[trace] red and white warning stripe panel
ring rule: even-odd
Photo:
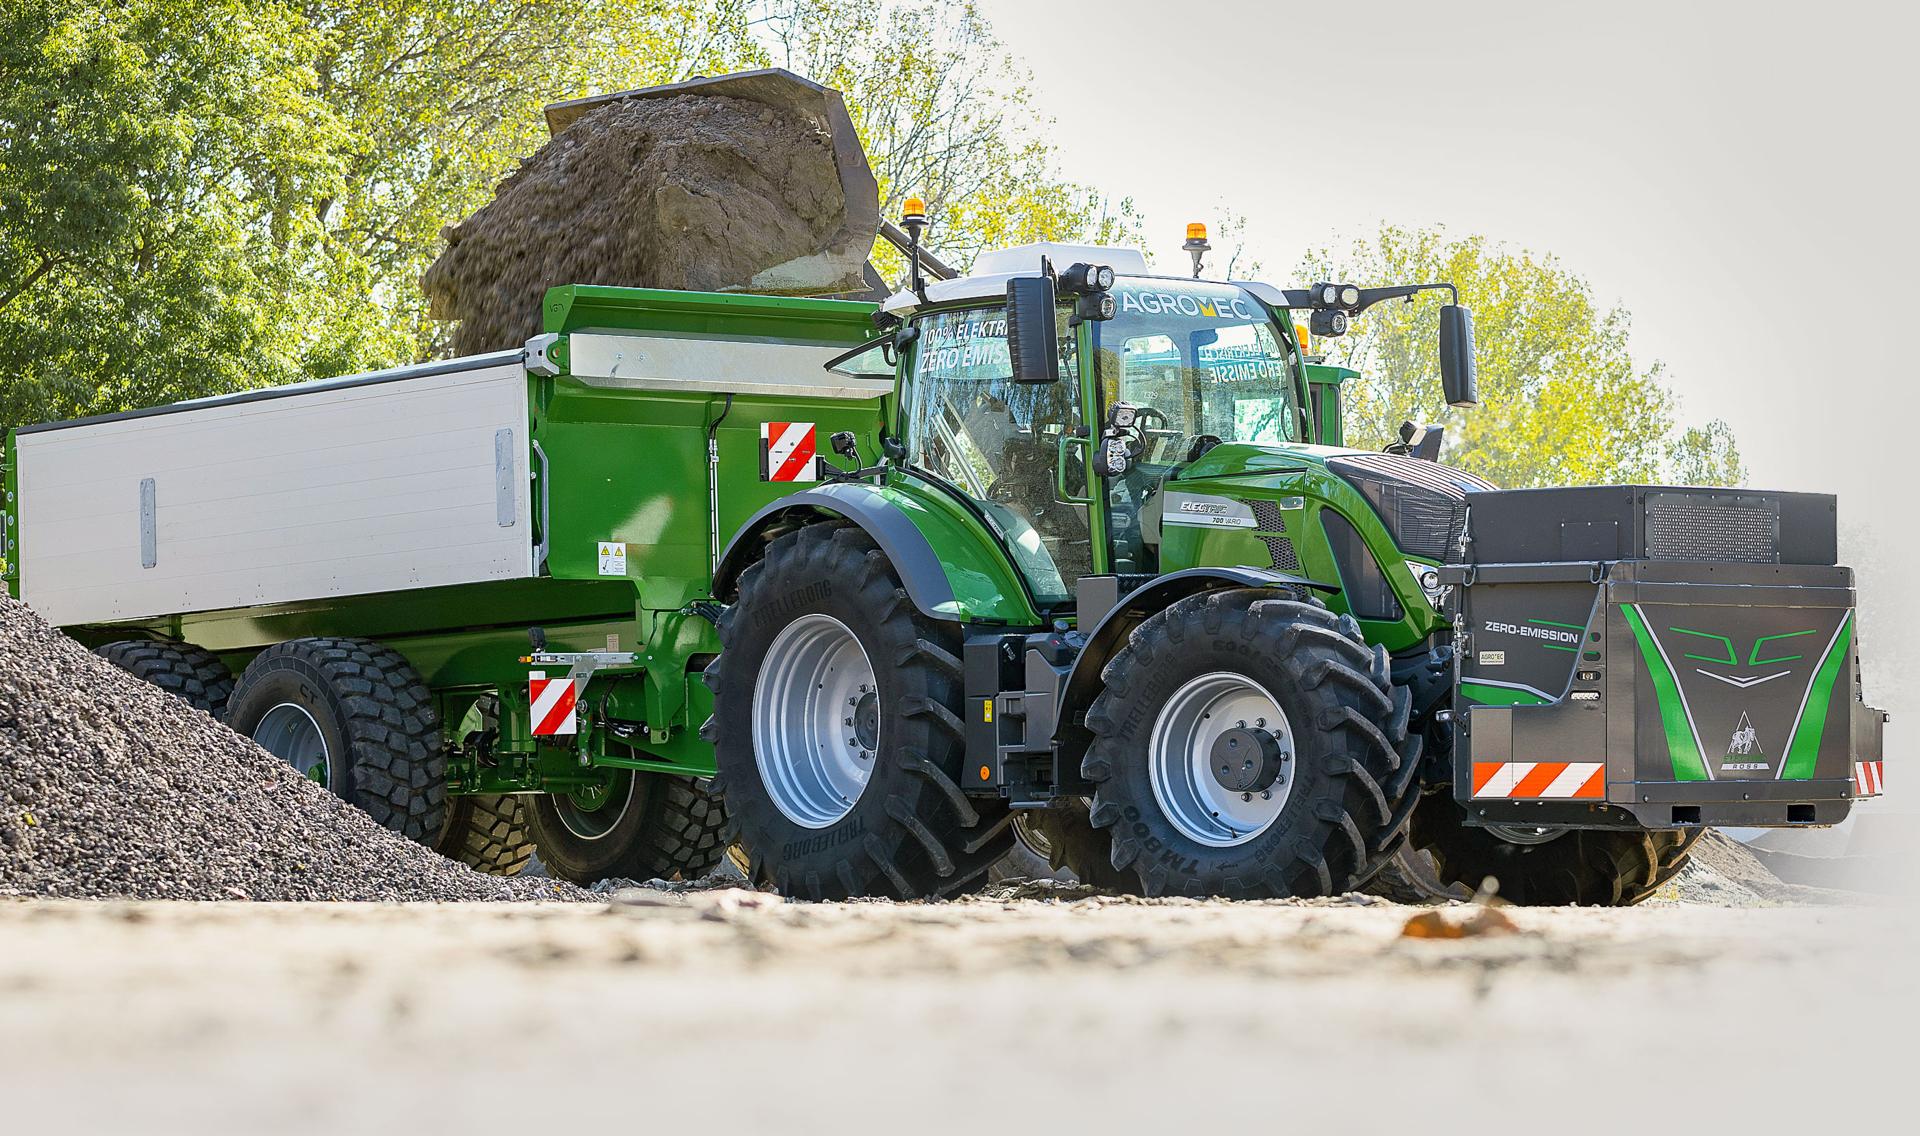
[[[1603,799],[1605,791],[1604,764],[1599,762],[1477,762],[1473,764],[1473,799]]]
[[[532,710],[533,732],[535,736],[573,735],[577,733],[575,711],[577,696],[575,685],[570,678],[549,679],[540,672],[534,672],[529,679],[529,691]]]
[[[1879,760],[1855,762],[1855,798],[1881,795],[1884,791],[1883,761]]]
[[[815,424],[810,422],[763,422],[760,426],[763,458],[762,480],[774,482],[813,482],[818,480]]]

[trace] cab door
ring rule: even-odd
[[[1071,489],[1084,480],[1080,376],[1074,331],[1064,329],[1060,339],[1062,380],[1051,384],[1015,384],[1006,339],[1005,304],[933,311],[916,318],[912,368],[901,398],[901,433],[911,465],[941,480],[973,503],[1005,547],[1040,608],[1061,608],[1070,602],[1078,579],[1094,570],[1095,544],[1086,500]]]

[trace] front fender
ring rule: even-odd
[[[1008,556],[974,519],[935,492],[900,483],[836,482],[793,493],[757,511],[730,539],[715,571],[714,594],[718,599],[732,593],[740,573],[762,553],[771,532],[784,524],[820,517],[838,517],[859,526],[887,554],[916,609],[933,618],[948,621],[1037,627],[1043,623]]]
[[[1202,592],[1239,587],[1292,588],[1338,594],[1340,587],[1273,570],[1239,566],[1216,566],[1186,569],[1161,576],[1127,595],[1091,629],[1065,683],[1054,741],[1064,745],[1077,713],[1086,710],[1100,690],[1105,664],[1119,651],[1135,626],[1179,600]]]

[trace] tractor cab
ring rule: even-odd
[[[902,321],[893,341],[903,346],[897,432],[909,465],[964,495],[996,528],[1039,604],[1051,608],[1071,601],[1076,580],[1091,574],[1153,575],[1159,571],[1161,491],[1170,475],[1225,441],[1280,448],[1319,442],[1305,370],[1291,320],[1241,284],[1153,276],[1137,249],[1032,244],[984,254],[973,275],[901,292],[884,303],[882,313]],[[1023,349],[1017,370],[1009,322],[1023,318],[1028,328],[1038,323],[1050,348],[1036,361]],[[1041,315],[1009,298],[1009,284],[1050,284]]]

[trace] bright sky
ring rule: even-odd
[[[1031,70],[1067,175],[1140,204],[1160,265],[1177,264],[1185,221],[1217,221],[1222,204],[1249,217],[1249,241],[1267,279],[1285,284],[1303,249],[1393,223],[1445,226],[1553,255],[1633,315],[1636,357],[1663,362],[1688,421],[1722,417],[1733,426],[1754,486],[1839,493],[1843,560],[1858,567],[1869,697],[1911,724],[1920,709],[1909,675],[1920,662],[1920,602],[1910,580],[1920,557],[1920,376],[1908,352],[1918,237],[1916,6],[1902,3],[1505,3],[1368,0],[1347,5],[1315,3],[980,0],[1005,42]]]
[[[998,33],[1031,70],[1067,175],[1138,201],[1161,264],[1174,263],[1186,220],[1218,220],[1221,202],[1249,217],[1251,246],[1269,280],[1285,281],[1305,247],[1372,230],[1381,221],[1446,227],[1553,254],[1634,315],[1636,356],[1665,363],[1688,420],[1725,417],[1734,427],[1755,484],[1846,492],[1856,505],[1873,486],[1862,451],[1900,452],[1920,424],[1909,364],[1894,348],[1915,253],[1914,17],[1886,15],[1905,5],[1439,3],[1372,0],[1347,6],[1297,3],[983,0]]]

